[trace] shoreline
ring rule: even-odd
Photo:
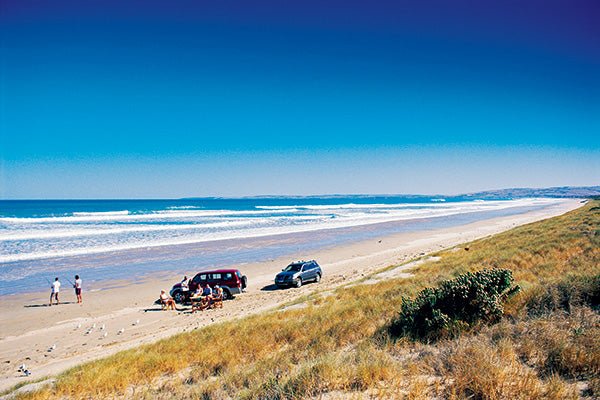
[[[336,247],[398,233],[423,231],[439,228],[452,228],[472,222],[489,220],[496,217],[516,215],[550,207],[565,201],[555,199],[545,204],[515,206],[494,210],[460,212],[448,215],[426,216],[338,228],[325,226],[319,229],[314,230],[215,240],[173,245],[164,245],[124,250],[115,250],[102,253],[78,256],[60,257],[9,263],[0,263],[8,280],[0,280],[0,291],[4,294],[20,294],[38,292],[40,287],[45,289],[47,280],[58,276],[64,284],[75,274],[82,276],[84,283],[84,290],[96,289],[116,280],[143,280],[150,276],[167,272],[186,274],[190,271],[197,272],[201,270],[227,267],[265,261],[296,254],[313,254],[328,248]]]
[[[293,259],[307,258],[303,253],[237,266],[248,276],[249,284],[247,292],[228,302],[219,310],[211,310],[196,314],[164,312],[152,304],[161,288],[167,289],[182,277],[171,272],[160,273],[132,286],[128,281],[111,281],[112,288],[84,292],[84,305],[66,304],[50,307],[45,306],[50,295],[46,292],[28,293],[18,298],[12,295],[1,296],[6,310],[0,317],[0,321],[4,327],[0,341],[0,392],[19,383],[55,375],[75,365],[170,336],[174,334],[199,328],[208,324],[241,317],[271,309],[317,291],[326,291],[361,278],[385,267],[400,264],[429,253],[508,230],[517,226],[563,214],[584,204],[579,199],[563,201],[549,207],[520,214],[493,218],[458,226],[389,235],[316,251],[308,257],[317,259],[323,268],[324,274],[321,284],[309,284],[299,289],[271,290],[273,275]],[[84,331],[93,323],[106,325],[108,336],[104,339],[98,330],[85,336]],[[27,379],[15,371],[22,362],[34,373]],[[73,301],[74,295],[70,289],[64,289],[62,300]],[[54,344],[58,345],[51,353],[46,350]],[[117,331],[122,328],[126,330],[118,336]],[[75,329],[78,323],[82,324],[81,329]],[[139,318],[140,324],[132,325]]]

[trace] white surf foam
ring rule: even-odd
[[[304,216],[276,216],[251,218],[213,222],[208,224],[188,225],[179,225],[133,226],[114,228],[112,232],[105,233],[100,230],[88,232],[81,230],[77,232],[47,232],[48,238],[57,238],[82,235],[115,235],[167,231],[175,232],[189,230],[189,234],[172,234],[160,236],[134,235],[122,239],[116,236],[109,240],[83,241],[78,237],[67,245],[61,242],[59,248],[52,248],[52,244],[46,244],[30,252],[14,252],[10,254],[1,254],[2,247],[0,245],[0,262],[10,262],[101,253],[151,247],[208,242],[218,240],[246,238],[312,231],[323,229],[332,229],[404,220],[445,216],[482,211],[500,210],[508,208],[549,204],[561,200],[551,199],[522,199],[513,201],[448,203],[443,207],[414,208],[406,209],[395,207],[384,208],[363,206],[358,209],[351,207],[317,208],[314,215]],[[21,235],[34,234],[21,231]],[[332,209],[338,212],[331,213]]]
[[[280,221],[305,221],[323,218],[319,216],[275,216],[267,218],[239,219],[230,219],[219,222],[207,223],[193,223],[182,225],[167,224],[165,225],[128,225],[116,227],[97,225],[93,225],[86,228],[64,229],[38,229],[20,230],[0,231],[0,242],[5,241],[30,240],[39,239],[53,239],[74,237],[97,236],[129,233],[144,232],[182,231],[195,230],[206,230],[220,228],[227,228],[240,227],[272,223]]]
[[[121,210],[123,211],[117,211],[95,212],[73,212],[72,215],[78,217],[84,217],[105,216],[117,216],[128,215],[130,211],[126,210]]]
[[[30,217],[26,218],[12,217],[1,217],[0,222],[10,224],[60,223],[97,222],[141,221],[146,220],[175,219],[216,217],[231,216],[247,216],[273,214],[273,211],[261,210],[236,211],[232,210],[165,210],[156,212],[144,214],[120,214],[112,213],[108,214],[96,213],[90,213],[90,215],[79,215],[56,217]]]

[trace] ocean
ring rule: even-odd
[[[326,197],[295,197],[209,198],[166,200],[38,200],[0,201],[0,294],[44,290],[47,280],[56,276],[70,278],[78,272],[88,282],[99,282],[118,279],[136,279],[155,272],[190,273],[207,268],[261,261],[300,252],[308,253],[317,249],[389,234],[458,225],[499,216],[521,213],[555,204],[556,199],[508,199],[478,200],[462,197],[377,196],[330,196]]]

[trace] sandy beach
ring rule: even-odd
[[[61,294],[62,305],[47,307],[49,292],[31,293],[20,296],[3,296],[4,309],[0,316],[0,323],[3,328],[0,339],[0,390],[5,390],[16,384],[45,377],[51,377],[75,365],[181,332],[197,329],[210,324],[267,310],[316,291],[325,291],[361,278],[387,266],[401,264],[429,253],[508,230],[516,226],[563,214],[582,205],[581,200],[566,200],[546,208],[521,214],[495,218],[455,227],[391,235],[318,251],[308,254],[297,254],[264,262],[237,266],[248,278],[249,285],[246,292],[225,303],[223,309],[213,310],[192,314],[183,305],[181,312],[163,311],[153,303],[161,289],[168,289],[182,277],[171,273],[155,274],[141,282],[113,281],[104,290],[84,291],[84,304],[76,304],[75,295],[65,281]],[[273,276],[291,261],[297,259],[316,259],[322,266],[324,273],[322,283],[306,285],[299,289],[273,290]],[[20,364],[26,364],[33,374],[29,378],[16,371]],[[91,326],[96,326],[90,333],[86,333]],[[188,276],[192,276],[196,271],[188,271]]]

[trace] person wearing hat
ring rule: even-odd
[[[218,284],[214,286],[214,291],[215,295],[214,297],[218,298],[222,298],[223,294],[223,290]]]

